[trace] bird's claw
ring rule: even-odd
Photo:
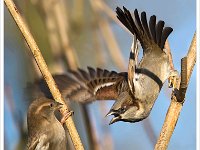
[[[177,81],[178,77],[178,71],[176,70],[172,70],[170,73],[168,80],[168,86],[169,88],[173,88],[173,90],[176,86]]]
[[[67,111],[67,110],[63,112],[63,116],[61,120],[61,123],[64,124],[68,118],[74,114],[74,111]]]

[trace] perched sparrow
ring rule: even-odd
[[[109,124],[119,121],[132,122],[137,122],[143,120],[148,116],[161,89],[165,80],[169,77],[171,73],[168,56],[164,49],[164,45],[167,38],[172,31],[172,28],[168,27],[163,28],[164,26],[164,21],[159,21],[156,25],[156,16],[151,16],[148,25],[145,11],[141,13],[141,19],[136,8],[134,12],[134,20],[129,12],[124,6],[122,11],[118,6],[116,10],[117,17],[121,22],[133,35],[135,37],[133,43],[130,54],[128,69],[128,72],[124,72],[118,73],[114,71],[110,71],[97,68],[96,70],[88,66],[88,72],[81,69],[77,71],[69,71],[69,73],[65,75],[55,75],[54,78],[61,92],[67,99],[85,103],[95,100],[107,100],[114,99],[116,100],[109,112],[108,115],[114,115],[114,117]],[[140,62],[138,64],[138,40],[143,48],[143,56]],[[40,84],[45,93],[44,84]]]
[[[53,100],[49,99],[43,97],[32,102],[30,106],[29,107],[27,116],[28,132],[28,150],[66,150],[66,140],[65,131],[62,125],[57,119],[54,114],[54,112],[62,107],[62,104],[59,103]]]

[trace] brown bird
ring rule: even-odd
[[[65,75],[55,75],[54,78],[61,92],[66,99],[84,103],[91,102],[95,100],[108,100],[112,99],[116,101],[107,115],[115,115],[110,124],[118,121],[133,122],[137,122],[146,118],[149,114],[155,102],[164,83],[168,77],[173,75],[174,71],[170,70],[169,59],[164,47],[165,41],[173,29],[170,27],[164,27],[164,21],[159,21],[156,25],[156,16],[154,15],[150,17],[149,25],[147,22],[146,13],[142,12],[140,18],[136,8],[134,12],[134,19],[129,11],[124,6],[122,11],[118,6],[116,10],[117,17],[121,22],[134,36],[133,44],[131,49],[128,68],[128,72],[123,72],[119,73],[98,68],[96,70],[88,66],[88,72],[81,69],[74,71],[69,71],[69,73]],[[138,40],[143,48],[143,56],[140,62],[138,64]],[[41,80],[40,87],[47,96],[50,95]]]
[[[62,104],[59,103],[51,99],[48,99],[44,97],[43,97],[33,101],[29,107],[27,116],[28,134],[28,150],[66,150],[66,138],[65,131],[62,125],[57,119],[55,116],[54,112],[62,107]]]

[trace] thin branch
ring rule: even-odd
[[[54,70],[60,67],[63,71],[66,70],[65,64],[69,70],[74,70],[78,68],[77,64],[79,64],[78,61],[73,45],[70,44],[69,29],[69,22],[64,20],[70,20],[69,19],[68,12],[66,12],[66,7],[65,9],[66,4],[64,3],[65,1],[60,0],[62,1],[51,0],[50,4],[45,2],[47,1],[43,0],[36,3],[35,3],[38,7],[41,15],[42,14],[43,14],[46,27],[47,27],[49,40],[53,51],[52,52],[55,56],[57,60],[60,60],[55,64],[53,64],[54,68]],[[84,127],[88,136],[88,142],[91,150],[92,149],[96,149],[94,148],[97,142],[97,140],[94,134],[94,130],[92,127],[88,111],[87,106],[83,105],[79,105],[77,104],[81,111],[81,115],[84,119]],[[74,16],[75,20],[80,22],[81,17],[83,8],[82,7],[82,2],[84,1],[75,1],[73,5],[74,8],[76,7],[80,9],[72,9],[73,10],[79,10],[79,12],[78,13],[74,12]]]
[[[185,57],[181,59],[181,74],[180,81],[181,79],[180,84],[179,93],[177,101],[180,102],[182,102],[183,103],[185,99],[185,96],[188,84],[187,77],[187,57]]]
[[[69,26],[68,22],[63,22],[63,18],[68,18],[68,13],[66,13],[63,2],[65,1],[59,1],[54,7],[54,12],[56,20],[57,20],[58,32],[60,36],[61,42],[61,47],[62,45],[64,56],[65,54],[64,60],[67,64],[69,69],[73,70],[78,68],[78,60],[75,53],[75,49],[70,45],[68,32]],[[82,112],[82,116],[84,119],[86,132],[88,135],[88,139],[90,148],[93,149],[97,150],[99,149],[95,149],[97,142],[98,144],[97,139],[93,133],[95,132],[93,127],[92,124],[87,107],[86,105],[80,105]],[[75,17],[80,17],[78,20],[80,21],[81,16],[83,13],[82,14],[83,8],[83,4],[82,6],[83,1],[82,0],[80,1],[75,1],[74,7],[78,7],[80,9],[72,9],[75,10],[80,10],[78,11],[80,12],[75,14],[79,15]]]
[[[187,75],[188,75],[187,77],[188,83],[191,76],[194,66],[196,62],[196,31],[193,37],[193,39],[188,52],[187,55]]]
[[[187,75],[187,85],[188,85],[193,69],[196,62],[196,31],[194,35],[194,36],[187,55],[188,56],[183,59],[182,60],[182,70],[181,74],[182,74],[177,80],[178,84],[175,85],[175,90],[172,92],[171,101],[166,117],[158,140],[156,145],[155,146],[155,150],[160,150],[167,149],[169,142],[174,130],[180,114],[184,101],[184,97],[186,97],[182,95],[185,95],[187,86],[183,86],[184,90],[179,89],[179,88],[181,84],[184,85],[184,83],[179,83],[182,82],[180,81],[185,82],[184,79],[181,80],[180,78],[185,78],[184,75]],[[187,68],[187,72],[186,73],[185,68]],[[185,61],[188,63],[185,65]],[[188,58],[185,60],[184,59]]]
[[[61,111],[62,115],[66,110],[68,111],[70,110],[68,106],[66,105],[64,100],[61,95],[52,76],[49,71],[41,53],[35,41],[27,27],[17,9],[15,5],[12,0],[4,0],[5,3],[7,7],[15,21],[23,35],[27,42],[30,48],[43,76],[55,100],[63,104],[64,104],[64,106]],[[68,129],[72,140],[75,147],[75,149],[81,150],[84,149],[81,141],[71,116],[66,120],[66,125]]]

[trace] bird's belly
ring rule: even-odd
[[[65,150],[66,148],[66,140],[65,131],[63,127],[60,122],[58,123],[57,123],[53,125],[55,129],[53,130],[55,131],[54,134],[54,139],[50,145],[50,149],[53,150]],[[58,131],[60,132],[57,132]]]
[[[159,93],[162,86],[163,85],[160,85],[155,81],[152,79],[148,77],[144,77],[142,78],[138,78],[138,79],[135,83],[135,97],[141,101],[144,102],[148,103],[152,103],[153,101],[153,104],[156,98],[157,98]]]

